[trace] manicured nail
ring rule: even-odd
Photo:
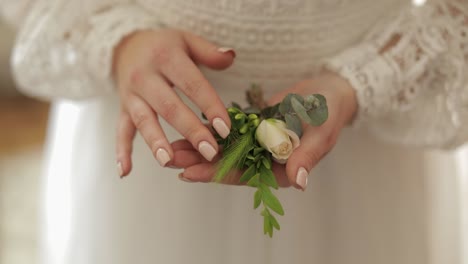
[[[217,49],[218,52],[225,53],[231,53],[231,54],[234,58],[236,57],[236,53],[233,48],[225,47],[221,47]]]
[[[222,138],[226,138],[229,135],[230,131],[230,130],[226,124],[223,120],[224,119],[219,118],[215,118],[214,120],[213,118],[213,126],[214,128],[217,132]]]
[[[117,169],[119,177],[122,178],[123,176],[123,170],[121,162],[118,162],[117,165]]]
[[[203,156],[206,160],[210,161],[213,159],[217,152],[216,151],[208,142],[204,141],[203,141],[199,143],[198,148],[199,151]]]
[[[306,189],[308,181],[308,173],[306,169],[302,167],[298,170],[296,178],[296,183],[301,187],[303,191]]]
[[[193,181],[191,181],[191,180],[184,177],[183,174],[184,173],[180,173],[178,176],[180,180],[185,181],[183,182],[193,183]]]
[[[170,157],[168,153],[165,149],[161,148],[159,148],[156,153],[156,158],[160,165],[163,167],[170,161]]]

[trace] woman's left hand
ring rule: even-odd
[[[326,97],[329,112],[328,119],[325,123],[318,127],[314,127],[309,125],[304,125],[300,146],[292,153],[285,165],[278,164],[274,164],[273,169],[278,181],[279,185],[283,187],[294,186],[299,189],[304,190],[307,185],[307,178],[311,171],[317,164],[333,147],[337,141],[339,135],[342,128],[351,122],[355,114],[357,107],[356,96],[354,90],[351,86],[345,79],[334,73],[330,72],[324,72],[314,78],[305,80],[273,96],[269,102],[270,105],[278,103],[289,93],[294,93],[304,95],[317,94],[321,94]],[[191,182],[210,182],[215,174],[215,168],[216,160],[208,163],[186,140],[179,140],[172,144],[175,156],[170,165],[177,168],[182,168],[185,170],[178,176],[183,180]],[[241,173],[239,171],[237,177],[229,177],[227,184],[238,184]]]

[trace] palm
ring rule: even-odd
[[[350,88],[345,81],[338,79],[333,75],[324,75],[324,76],[309,80],[304,81],[289,89],[283,91],[272,98],[269,103],[274,104],[282,100],[287,93],[295,93],[304,95],[318,93],[323,94],[327,99],[329,114],[329,119],[322,125],[318,127],[304,126],[304,131],[301,141],[301,145],[294,151],[285,165],[273,163],[273,170],[279,185],[283,187],[287,187],[293,185],[297,188],[304,189],[297,181],[297,175],[299,168],[304,168],[308,173],[319,162],[322,157],[332,149],[343,126],[345,126],[353,116],[355,111],[355,99],[354,92]],[[186,140],[180,140],[172,144],[174,151],[174,158],[171,165],[180,168],[184,169],[183,178],[197,182],[211,182],[216,170],[216,159],[211,162],[206,161]],[[229,184],[239,184],[239,179],[242,173],[238,171],[231,174],[224,183]]]

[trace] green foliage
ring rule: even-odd
[[[251,90],[247,92],[247,98],[250,106],[243,109],[236,103],[232,103],[232,107],[227,109],[231,122],[231,132],[225,140],[217,135],[218,142],[222,148],[223,157],[218,163],[218,169],[213,181],[220,182],[233,170],[243,170],[240,182],[257,189],[254,195],[253,205],[255,210],[263,204],[261,214],[264,218],[264,233],[272,237],[274,229],[280,230],[280,225],[272,212],[284,216],[284,210],[279,200],[270,189],[278,189],[278,184],[272,169],[272,155],[257,142],[255,132],[258,126],[263,119],[273,118],[285,121],[287,127],[301,137],[302,133],[302,122],[315,126],[323,124],[328,118],[327,102],[324,96],[316,94],[303,97],[297,94],[289,94],[279,103],[273,106],[267,106],[263,99],[263,93],[258,85],[253,85]]]

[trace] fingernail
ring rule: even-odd
[[[233,48],[225,47],[221,47],[217,49],[218,52],[225,53],[231,53],[231,54],[234,58],[236,57],[236,53],[234,49]]]
[[[121,162],[118,162],[117,165],[117,169],[119,177],[122,178],[123,176],[123,170]]]
[[[194,182],[189,179],[183,177],[183,173],[180,173],[178,176],[179,179],[185,182],[192,183]]]
[[[165,149],[161,148],[159,148],[156,153],[156,158],[160,165],[163,167],[170,161],[170,157],[168,153]]]
[[[308,173],[306,169],[302,167],[298,170],[296,178],[296,183],[301,187],[303,191],[306,189],[308,181]]]
[[[208,142],[204,141],[203,141],[199,143],[198,147],[199,151],[203,156],[206,160],[210,161],[213,159],[217,152],[216,151]]]
[[[230,130],[226,124],[223,120],[224,119],[219,118],[215,118],[214,120],[213,118],[213,126],[217,132],[222,138],[226,138],[229,135],[230,131]]]

